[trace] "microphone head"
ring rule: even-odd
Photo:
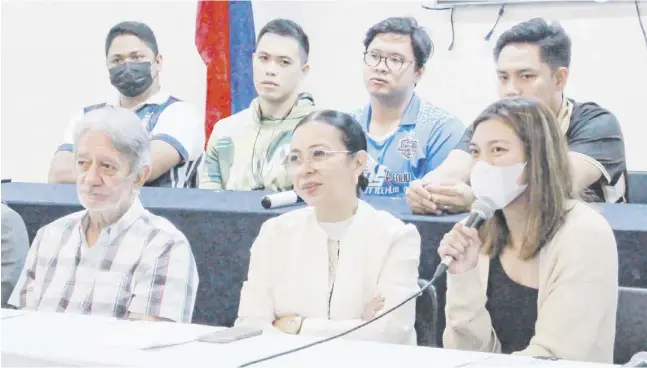
[[[476,199],[471,208],[471,212],[475,212],[482,216],[483,220],[487,220],[493,217],[495,210],[496,206],[492,203],[486,199]]]

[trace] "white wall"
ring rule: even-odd
[[[203,113],[205,102],[205,69],[194,44],[195,23],[197,4],[193,1],[172,2],[76,1],[71,2],[10,0],[3,1],[1,23],[2,73],[1,122],[2,134],[1,177],[11,177],[15,181],[45,182],[51,158],[62,138],[64,130],[72,116],[82,107],[104,101],[109,94],[116,93],[110,84],[105,62],[105,37],[112,26],[125,19],[146,22],[155,32],[160,50],[165,59],[161,76],[163,86],[179,97],[197,104]]]
[[[311,72],[304,89],[312,93],[320,106],[348,109],[363,105],[366,101],[361,75],[364,32],[374,23],[388,16],[413,15],[430,30],[436,51],[418,88],[419,95],[456,114],[467,124],[489,103],[495,99],[495,77],[491,55],[493,44],[500,33],[514,24],[536,16],[560,20],[573,40],[573,57],[568,95],[579,100],[593,100],[614,112],[620,121],[625,135],[629,170],[647,170],[647,146],[641,142],[647,135],[647,118],[643,112],[647,103],[647,48],[640,32],[633,2],[566,6],[509,6],[489,43],[483,40],[497,16],[498,7],[458,9],[455,14],[456,41],[453,51],[447,51],[451,38],[449,12],[433,12],[422,9],[420,3],[314,2],[281,2],[255,1],[254,5],[256,30],[269,20],[278,17],[290,18],[301,24],[311,39]],[[103,49],[105,35],[111,26],[122,20],[139,20],[148,23],[156,33],[165,61],[162,84],[172,92],[204,109],[205,68],[194,46],[196,2],[146,2],[142,3],[22,2],[2,2],[2,149],[1,176],[24,181],[45,181],[50,158],[61,138],[69,117],[80,107],[101,101],[112,91],[105,68]],[[643,3],[643,14],[647,14],[647,6]]]
[[[311,71],[306,88],[313,94],[318,104],[328,107],[352,108],[367,102],[361,75],[364,34],[371,25],[389,16],[415,16],[418,22],[429,30],[436,49],[435,54],[427,64],[427,72],[417,89],[420,95],[455,114],[467,124],[496,97],[496,78],[492,56],[492,49],[499,35],[514,24],[535,17],[559,20],[571,37],[573,42],[571,72],[567,93],[573,99],[594,101],[612,111],[619,119],[625,138],[629,170],[647,170],[647,146],[642,142],[647,135],[647,116],[644,111],[647,106],[647,48],[641,34],[633,1],[604,4],[591,3],[587,4],[542,6],[508,6],[490,41],[485,43],[484,38],[493,25],[498,13],[498,7],[457,8],[454,17],[456,36],[454,50],[448,51],[451,38],[450,11],[430,11],[421,8],[422,3],[350,2],[345,3],[305,2],[255,2],[255,21],[258,27],[275,17],[289,17],[303,26],[311,41]],[[647,27],[647,3],[641,2],[643,22]]]

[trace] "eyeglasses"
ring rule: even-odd
[[[350,154],[354,152],[348,151],[337,151],[331,150],[313,149],[309,151],[308,155],[304,158],[302,154],[294,152],[289,154],[286,157],[284,164],[288,169],[292,169],[297,168],[301,166],[305,163],[318,162],[324,161],[332,155],[341,153],[346,154]]]
[[[368,52],[364,52],[364,60],[365,64],[371,67],[376,67],[384,60],[386,67],[391,71],[398,71],[406,64],[412,63],[409,61],[405,60],[399,56],[393,55],[386,57],[382,56],[375,52],[370,52],[366,51]]]

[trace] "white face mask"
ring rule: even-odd
[[[518,181],[524,170],[526,163],[524,162],[508,166],[493,166],[484,161],[478,161],[472,168],[470,179],[472,189],[476,198],[490,202],[491,205],[495,206],[495,210],[504,208],[520,195],[526,189],[527,185],[519,185]]]

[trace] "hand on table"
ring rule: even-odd
[[[361,317],[363,321],[367,321],[373,319],[377,314],[384,306],[385,297],[378,295],[368,303],[363,312]],[[289,315],[278,318],[273,322],[273,326],[285,333],[294,333],[294,327],[289,323],[299,316],[292,314],[294,315]],[[302,326],[298,326],[297,331],[300,331],[301,327]],[[303,319],[301,319],[301,324],[303,323]]]
[[[295,314],[291,314],[293,315],[289,315],[281,317],[277,319],[273,322],[273,326],[279,329],[283,332],[285,333],[294,334],[294,330],[289,323],[299,316]],[[300,332],[301,326],[299,326],[297,330],[297,334],[299,330]],[[301,323],[303,323],[303,319],[302,318]]]
[[[414,214],[433,214],[438,215],[442,214],[437,205],[432,200],[432,195],[426,188],[427,182],[422,179],[411,181],[406,193],[406,199],[409,206]]]
[[[461,180],[455,179],[444,179],[432,182],[426,185],[426,189],[431,195],[431,199],[442,211],[453,213],[466,212],[470,210],[475,198],[471,187]]]
[[[440,215],[444,212],[456,213],[469,211],[474,200],[474,196],[471,187],[465,183],[457,179],[446,178],[432,181],[425,179],[412,181],[406,193],[406,200],[413,213],[418,214],[429,214]]]

